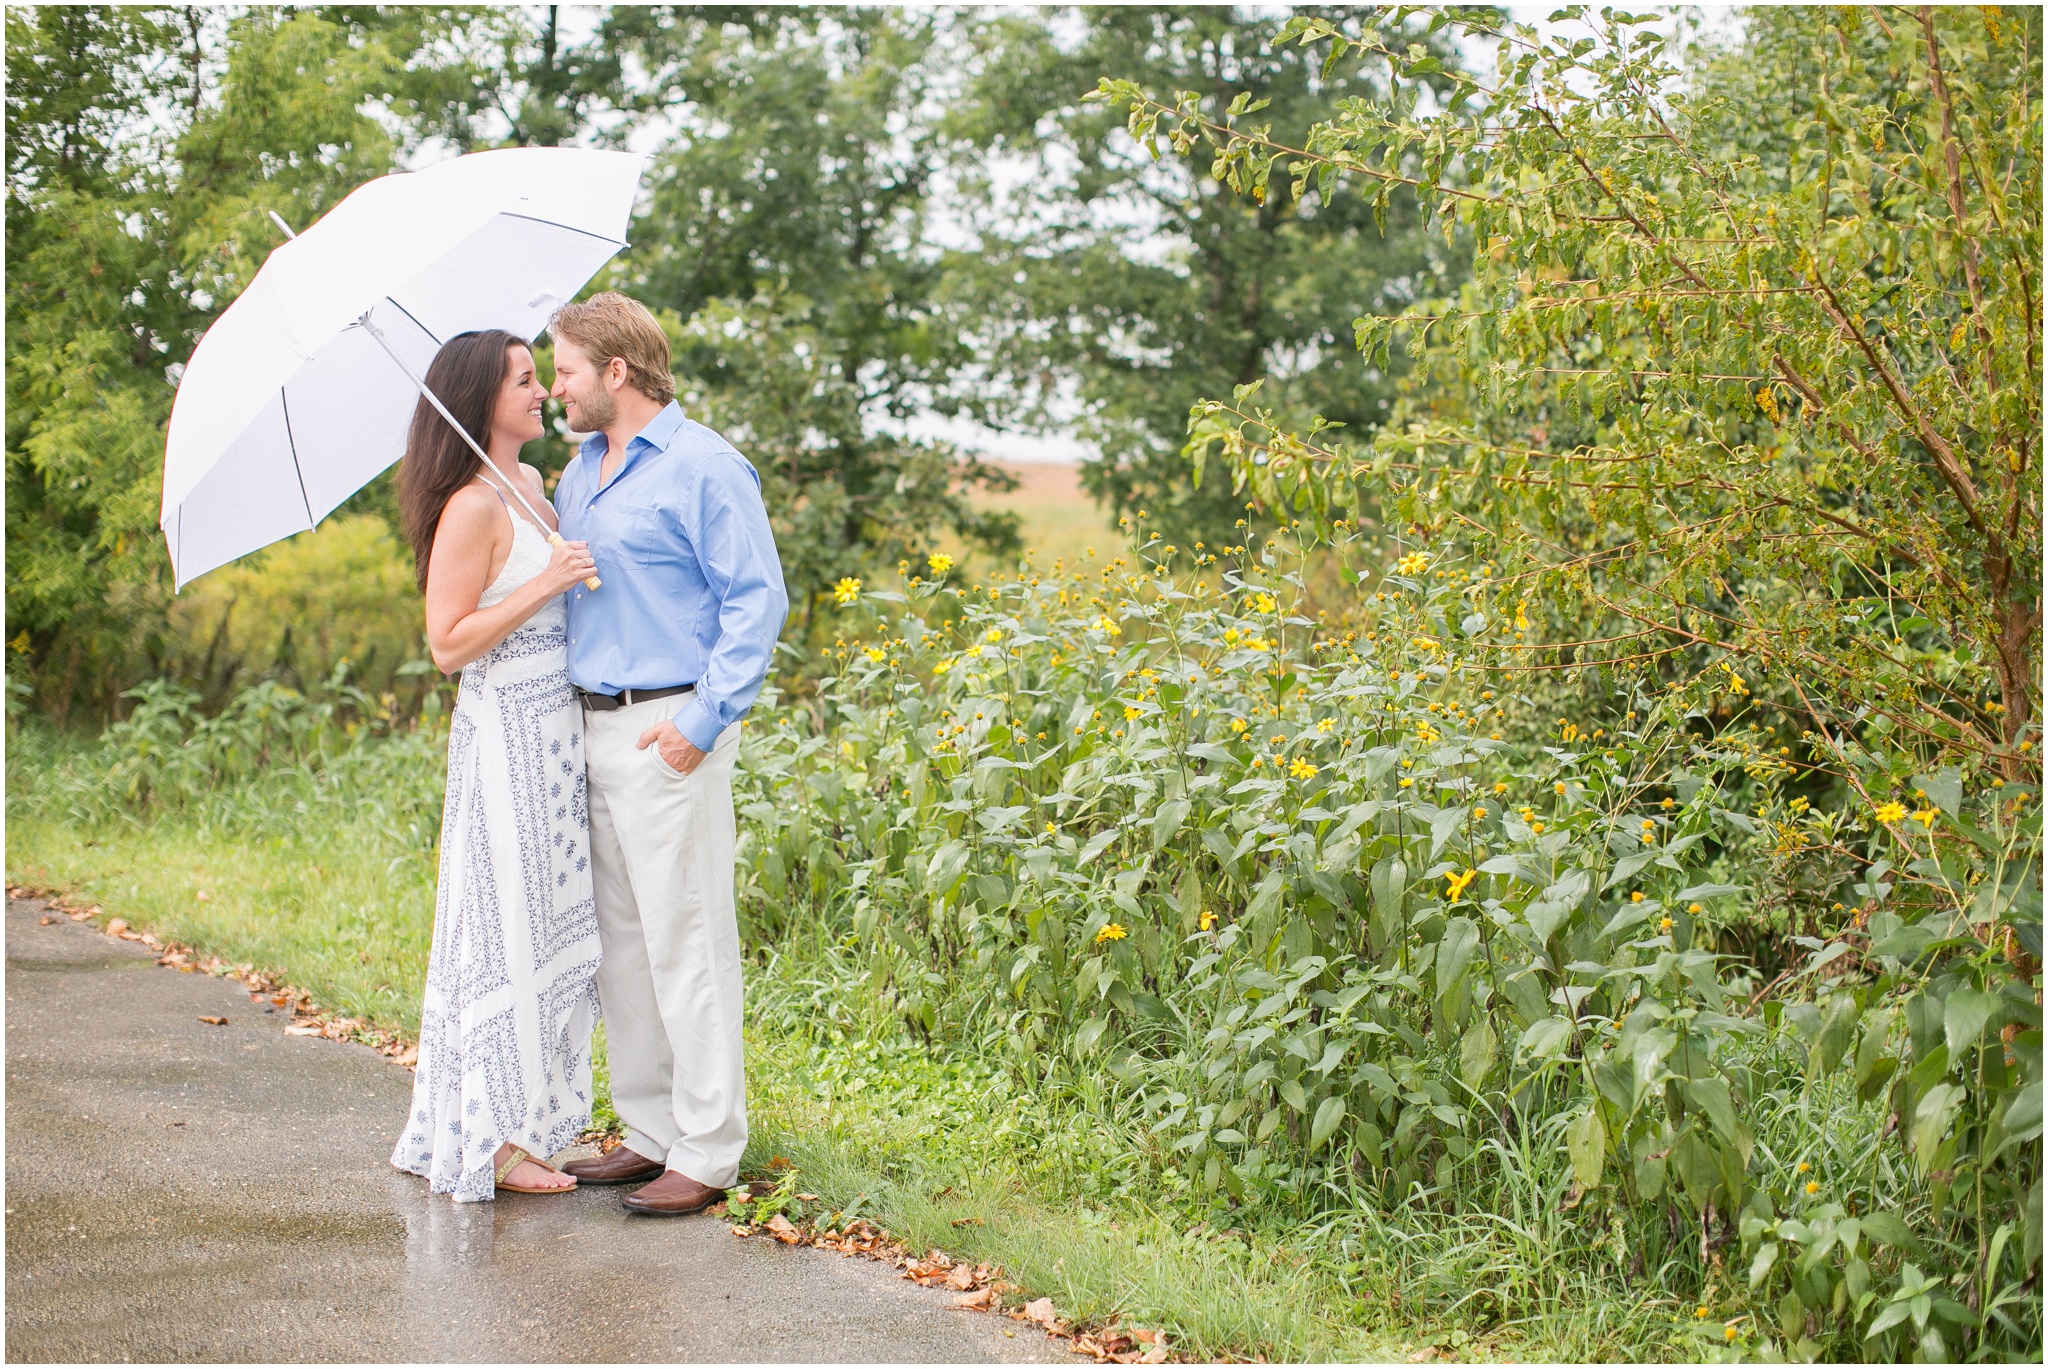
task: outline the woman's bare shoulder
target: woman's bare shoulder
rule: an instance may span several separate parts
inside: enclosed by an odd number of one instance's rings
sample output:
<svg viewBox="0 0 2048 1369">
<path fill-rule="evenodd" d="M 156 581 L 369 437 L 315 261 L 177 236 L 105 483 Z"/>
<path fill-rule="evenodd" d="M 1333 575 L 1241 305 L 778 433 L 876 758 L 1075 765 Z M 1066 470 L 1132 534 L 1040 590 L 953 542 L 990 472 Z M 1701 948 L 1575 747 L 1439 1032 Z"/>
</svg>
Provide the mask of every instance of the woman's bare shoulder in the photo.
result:
<svg viewBox="0 0 2048 1369">
<path fill-rule="evenodd" d="M 502 517 L 500 501 L 493 492 L 477 484 L 470 484 L 459 489 L 450 496 L 437 526 L 437 540 L 452 536 L 466 541 L 487 540 L 494 536 Z"/>
</svg>

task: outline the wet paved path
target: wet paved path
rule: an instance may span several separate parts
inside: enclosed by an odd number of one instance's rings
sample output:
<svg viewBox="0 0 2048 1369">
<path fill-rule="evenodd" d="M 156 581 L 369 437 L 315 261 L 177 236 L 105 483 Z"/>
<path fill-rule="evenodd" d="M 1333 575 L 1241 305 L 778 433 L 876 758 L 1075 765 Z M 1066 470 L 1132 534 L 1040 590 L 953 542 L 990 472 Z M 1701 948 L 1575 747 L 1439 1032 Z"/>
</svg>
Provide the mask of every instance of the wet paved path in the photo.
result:
<svg viewBox="0 0 2048 1369">
<path fill-rule="evenodd" d="M 61 918 L 44 927 L 41 903 L 9 899 L 6 909 L 6 1356 L 8 1360 L 517 1361 L 1073 1361 L 1055 1344 L 1006 1320 L 948 1309 L 949 1294 L 913 1286 L 882 1265 L 732 1236 L 718 1218 L 628 1218 L 614 1188 L 557 1197 L 502 1195 L 494 1203 L 457 1206 L 386 1165 L 393 1129 L 408 1107 L 411 1074 L 363 1047 L 286 1034 L 236 983 L 155 967 L 150 952 Z"/>
</svg>

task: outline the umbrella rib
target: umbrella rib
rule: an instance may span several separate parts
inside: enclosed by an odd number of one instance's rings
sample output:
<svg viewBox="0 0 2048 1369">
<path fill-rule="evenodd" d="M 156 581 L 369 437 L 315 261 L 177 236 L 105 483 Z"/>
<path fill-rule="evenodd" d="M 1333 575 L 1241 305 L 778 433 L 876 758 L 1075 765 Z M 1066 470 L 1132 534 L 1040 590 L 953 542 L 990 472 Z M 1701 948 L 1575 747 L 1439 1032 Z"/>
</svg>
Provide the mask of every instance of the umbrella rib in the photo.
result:
<svg viewBox="0 0 2048 1369">
<path fill-rule="evenodd" d="M 307 494 L 289 412 L 288 393 L 284 387 L 279 387 L 279 394 L 289 446 L 293 457 L 295 473 L 297 477 L 310 529 L 316 525 L 310 507 L 310 500 Z"/>
<path fill-rule="evenodd" d="M 415 316 L 393 297 L 387 294 L 384 298 L 402 313 L 432 341 L 438 349 L 443 344 L 443 340 L 435 334 L 422 323 Z"/>
<path fill-rule="evenodd" d="M 559 228 L 608 243 L 621 248 L 627 245 L 624 241 L 612 238 L 570 225 L 528 214 L 524 214 L 501 210 L 501 217 L 514 218 Z"/>
</svg>

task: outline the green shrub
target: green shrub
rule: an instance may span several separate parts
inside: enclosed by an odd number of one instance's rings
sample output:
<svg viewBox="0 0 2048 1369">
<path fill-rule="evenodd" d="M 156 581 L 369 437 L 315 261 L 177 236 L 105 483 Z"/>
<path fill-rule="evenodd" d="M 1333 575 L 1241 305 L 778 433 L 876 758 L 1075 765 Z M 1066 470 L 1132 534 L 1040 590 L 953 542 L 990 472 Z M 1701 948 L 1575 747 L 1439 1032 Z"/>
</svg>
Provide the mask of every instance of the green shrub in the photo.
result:
<svg viewBox="0 0 2048 1369">
<path fill-rule="evenodd" d="M 1783 759 L 1734 735 L 1704 735 L 1669 693 L 1623 696 L 1609 727 L 1563 723 L 1554 741 L 1513 747 L 1498 728 L 1508 702 L 1465 659 L 1486 631 L 1487 576 L 1410 552 L 1375 579 L 1354 569 L 1360 625 L 1341 635 L 1302 611 L 1303 575 L 1271 545 L 1221 565 L 1152 541 L 1138 564 L 1023 574 L 979 588 L 913 581 L 907 595 L 846 592 L 843 633 L 816 698 L 764 718 L 745 765 L 744 902 L 755 938 L 837 943 L 864 975 L 847 997 L 888 1005 L 915 1034 L 1000 1054 L 1020 1085 L 1143 1117 L 1147 1181 L 1198 1205 L 1453 1214 L 1493 1200 L 1531 1163 L 1557 1180 L 1551 1195 L 1596 1234 L 1610 1221 L 1661 1253 L 1679 1225 L 1698 1232 L 1697 1287 L 1724 1246 L 1809 1243 L 1734 1299 L 1770 1300 L 1773 1331 L 1746 1312 L 1712 1326 L 1723 1345 L 1785 1354 L 1899 1352 L 1885 1310 L 1911 1283 L 1904 1254 L 1935 1242 L 1970 1245 L 1983 1222 L 1956 1206 L 1966 1189 L 2006 1231 L 1984 1277 L 1942 1296 L 2007 1308 L 2005 1329 L 1971 1318 L 1987 1346 L 2025 1325 L 2040 1240 L 2019 1199 L 2038 1171 L 2038 1007 L 2013 982 L 1968 1040 L 1983 1092 L 1932 1067 L 1877 1064 L 1929 1000 L 1987 980 L 1995 939 L 1962 935 L 1959 909 L 1873 889 L 1870 936 L 1771 948 L 1796 964 L 1775 982 L 1714 945 L 1753 893 L 1702 872 L 1762 866 L 1802 815 L 1768 805 Z M 1911 1192 L 1920 1222 L 1865 1221 L 1827 1245 L 1799 1233 L 1828 1218 L 1760 1146 L 1761 1117 L 1777 1118 L 1773 1145 L 1820 1154 L 1810 1098 L 1841 1058 L 1862 1058 L 1846 1109 L 1870 1138 L 1884 1131 L 1884 1099 L 1925 1120 L 1908 1167 L 1886 1162 L 1862 1201 L 1896 1211 Z M 1943 1169 L 1965 1152 L 2005 1166 L 1979 1189 Z M 1893 825 L 1835 817 L 1837 846 L 1860 826 L 1877 845 L 1910 840 Z M 2002 830 L 2013 892 L 2037 826 Z M 2000 1066 L 1981 1041 L 2004 1023 L 2020 1052 Z M 2022 927 L 2026 909 L 1985 903 L 1985 926 Z M 1903 1099 L 1870 1081 L 1925 1075 Z M 1347 536 L 1330 555 L 1344 563 L 1362 548 Z M 1777 823 L 1742 810 L 1761 794 Z"/>
</svg>

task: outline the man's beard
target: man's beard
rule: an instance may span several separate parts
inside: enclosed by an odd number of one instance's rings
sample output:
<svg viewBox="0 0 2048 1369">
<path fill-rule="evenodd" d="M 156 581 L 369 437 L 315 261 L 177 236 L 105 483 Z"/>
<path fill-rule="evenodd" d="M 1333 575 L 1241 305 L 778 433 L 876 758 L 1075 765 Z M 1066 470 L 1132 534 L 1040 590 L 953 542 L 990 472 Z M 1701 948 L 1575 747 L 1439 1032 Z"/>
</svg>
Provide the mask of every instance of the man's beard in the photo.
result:
<svg viewBox="0 0 2048 1369">
<path fill-rule="evenodd" d="M 587 433 L 594 433 L 605 429 L 617 418 L 618 408 L 615 397 L 605 390 L 594 385 L 592 391 L 585 395 L 577 396 L 577 430 Z"/>
</svg>

